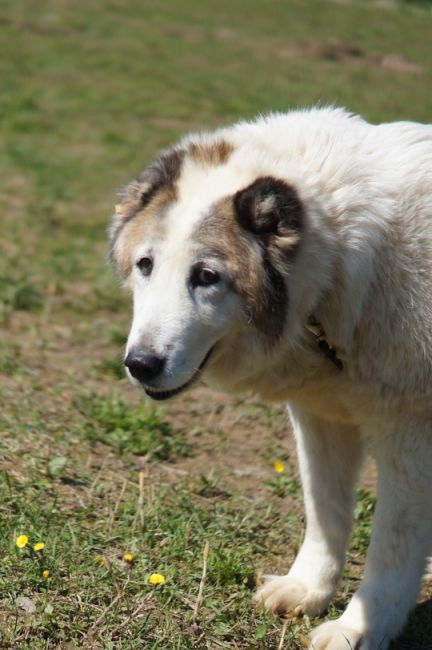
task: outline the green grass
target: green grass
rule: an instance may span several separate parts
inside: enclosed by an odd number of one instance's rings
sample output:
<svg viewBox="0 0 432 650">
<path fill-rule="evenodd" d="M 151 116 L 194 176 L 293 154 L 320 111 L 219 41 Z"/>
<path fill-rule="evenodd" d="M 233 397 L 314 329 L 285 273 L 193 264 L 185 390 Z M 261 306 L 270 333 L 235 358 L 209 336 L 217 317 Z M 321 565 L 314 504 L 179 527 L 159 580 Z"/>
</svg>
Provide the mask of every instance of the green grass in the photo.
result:
<svg viewBox="0 0 432 650">
<path fill-rule="evenodd" d="M 299 485 L 283 410 L 247 400 L 227 399 L 198 387 L 162 411 L 150 409 L 124 379 L 121 362 L 131 307 L 106 262 L 106 223 L 116 201 L 115 192 L 158 151 L 190 129 L 211 128 L 262 112 L 319 103 L 343 105 L 373 121 L 397 119 L 431 120 L 431 3 L 406 1 L 381 8 L 375 1 L 359 2 L 221 0 L 154 3 L 148 0 L 14 2 L 6 0 L 1 4 L 0 113 L 0 537 L 0 647 L 32 650 L 66 648 L 275 649 L 279 643 L 282 621 L 250 607 L 254 576 L 260 571 L 285 572 L 299 547 L 304 526 Z M 375 496 L 361 491 L 344 586 L 330 615 L 339 613 L 358 584 L 369 536 Z M 428 605 L 421 606 L 414 615 L 403 638 L 394 648 L 427 648 L 431 632 Z M 297 650 L 314 621 L 291 621 L 283 647 Z M 205 542 L 210 544 L 207 580 L 196 626 L 192 619 L 201 573 Z M 15 548 L 15 538 L 23 533 L 46 544 L 42 555 Z M 147 577 L 156 570 L 166 576 L 166 584 L 152 588 Z M 286 473 L 276 476 L 271 466 L 277 457 L 286 460 Z M 28 597 L 37 610 L 27 614 L 18 597 Z M 127 550 L 136 558 L 131 566 L 121 559 Z"/>
<path fill-rule="evenodd" d="M 256 566 L 253 559 L 258 549 L 270 556 L 290 530 L 289 521 L 284 532 L 277 525 L 279 513 L 264 500 L 255 502 L 253 512 L 249 511 L 247 502 L 239 496 L 209 499 L 202 496 L 200 482 L 182 481 L 176 488 L 166 487 L 153 492 L 151 478 L 145 482 L 144 526 L 140 519 L 138 481 L 130 480 L 116 509 L 112 486 L 92 484 L 84 476 L 75 488 L 81 497 L 82 504 L 78 511 L 62 510 L 59 482 L 54 478 L 19 484 L 4 474 L 5 500 L 2 507 L 8 509 L 10 516 L 0 524 L 0 533 L 6 542 L 0 574 L 4 612 L 16 623 L 3 631 L 3 647 L 38 648 L 61 647 L 72 638 L 91 647 L 111 647 L 106 643 L 113 642 L 118 647 L 139 647 L 144 637 L 153 648 L 174 647 L 193 648 L 204 632 L 209 646 L 235 647 L 236 640 L 246 637 L 252 642 L 261 638 L 264 648 L 273 648 L 279 633 L 278 619 L 250 609 L 250 598 Z M 193 625 L 192 616 L 202 569 L 202 553 L 206 540 L 210 541 L 209 568 L 205 599 L 199 613 L 198 626 Z M 25 595 L 36 605 L 35 615 L 24 617 L 17 612 L 16 598 Z M 154 572 L 163 573 L 167 582 L 159 587 L 150 586 L 147 578 Z M 14 546 L 15 537 L 24 533 L 30 538 L 30 545 L 21 551 Z M 43 553 L 31 552 L 31 544 L 42 539 L 46 543 Z M 126 551 L 133 553 L 134 561 L 131 566 L 122 560 Z M 41 577 L 44 569 L 51 571 L 48 580 Z M 131 616 L 140 606 L 139 615 Z M 32 641 L 26 645 L 30 633 Z"/>
<path fill-rule="evenodd" d="M 173 457 L 189 455 L 190 451 L 182 433 L 175 430 L 164 421 L 157 410 L 150 407 L 145 403 L 133 410 L 119 395 L 100 396 L 91 393 L 80 396 L 77 400 L 77 408 L 85 417 L 86 421 L 83 428 L 84 435 L 91 442 L 99 441 L 107 445 L 112 445 L 119 455 L 129 452 L 137 455 L 144 456 L 146 460 L 167 460 Z"/>
<path fill-rule="evenodd" d="M 42 293 L 35 285 L 23 278 L 3 276 L 0 276 L 0 319 L 5 320 L 12 310 L 32 311 L 36 311 L 42 308 L 44 302 Z"/>
</svg>

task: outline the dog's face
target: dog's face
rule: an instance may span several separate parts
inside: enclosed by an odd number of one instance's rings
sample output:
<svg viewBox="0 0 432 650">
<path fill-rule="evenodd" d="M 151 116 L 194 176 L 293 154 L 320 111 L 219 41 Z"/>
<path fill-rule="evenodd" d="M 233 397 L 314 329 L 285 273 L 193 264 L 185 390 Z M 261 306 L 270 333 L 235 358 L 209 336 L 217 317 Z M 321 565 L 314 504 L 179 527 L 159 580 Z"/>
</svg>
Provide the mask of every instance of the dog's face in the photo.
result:
<svg viewBox="0 0 432 650">
<path fill-rule="evenodd" d="M 271 176 L 256 175 L 237 166 L 231 146 L 222 140 L 210 144 L 189 144 L 166 153 L 146 169 L 125 189 L 111 226 L 111 257 L 119 272 L 133 291 L 134 313 L 126 350 L 125 365 L 132 381 L 142 386 L 152 399 L 165 399 L 173 396 L 191 384 L 206 366 L 225 354 L 234 353 L 233 344 L 238 336 L 258 338 L 263 345 L 272 346 L 281 336 L 288 307 L 287 276 L 301 238 L 303 216 L 301 203 L 294 189 L 283 181 Z"/>
</svg>

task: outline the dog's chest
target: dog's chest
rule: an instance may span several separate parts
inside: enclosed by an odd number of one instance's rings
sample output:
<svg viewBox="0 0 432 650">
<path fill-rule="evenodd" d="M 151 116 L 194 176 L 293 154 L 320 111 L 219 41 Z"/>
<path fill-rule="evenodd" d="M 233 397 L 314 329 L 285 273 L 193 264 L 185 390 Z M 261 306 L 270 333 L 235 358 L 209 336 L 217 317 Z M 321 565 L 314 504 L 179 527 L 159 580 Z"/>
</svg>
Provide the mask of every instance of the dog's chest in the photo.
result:
<svg viewBox="0 0 432 650">
<path fill-rule="evenodd" d="M 291 367 L 288 372 L 284 375 L 266 377 L 265 373 L 253 381 L 254 389 L 266 400 L 292 403 L 305 410 L 323 419 L 361 426 L 366 422 L 377 407 L 379 400 L 375 387 L 363 384 L 351 379 L 346 369 L 338 370 L 327 358 L 313 372 L 307 373 L 304 369 Z"/>
<path fill-rule="evenodd" d="M 354 390 L 350 383 L 342 380 L 327 382 L 310 382 L 298 389 L 294 388 L 288 391 L 287 400 L 323 419 L 357 425 L 363 424 L 371 413 L 373 401 L 373 396 L 367 391 Z"/>
</svg>

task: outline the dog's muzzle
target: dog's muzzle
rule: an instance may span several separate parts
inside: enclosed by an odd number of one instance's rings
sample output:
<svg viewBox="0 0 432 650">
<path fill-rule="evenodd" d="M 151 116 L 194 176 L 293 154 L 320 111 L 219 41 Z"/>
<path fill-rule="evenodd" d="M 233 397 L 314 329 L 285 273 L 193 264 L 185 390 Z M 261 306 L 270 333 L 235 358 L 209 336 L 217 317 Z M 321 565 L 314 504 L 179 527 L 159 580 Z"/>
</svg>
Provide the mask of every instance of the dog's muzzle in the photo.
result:
<svg viewBox="0 0 432 650">
<path fill-rule="evenodd" d="M 139 381 L 147 395 L 154 400 L 160 401 L 168 399 L 177 395 L 190 386 L 199 378 L 204 368 L 207 364 L 215 347 L 214 345 L 208 352 L 199 366 L 188 380 L 181 385 L 173 389 L 166 390 L 162 389 L 158 389 L 148 385 L 148 382 L 156 379 L 162 372 L 165 366 L 166 359 L 152 354 L 130 351 L 126 357 L 124 363 L 133 378 Z"/>
</svg>

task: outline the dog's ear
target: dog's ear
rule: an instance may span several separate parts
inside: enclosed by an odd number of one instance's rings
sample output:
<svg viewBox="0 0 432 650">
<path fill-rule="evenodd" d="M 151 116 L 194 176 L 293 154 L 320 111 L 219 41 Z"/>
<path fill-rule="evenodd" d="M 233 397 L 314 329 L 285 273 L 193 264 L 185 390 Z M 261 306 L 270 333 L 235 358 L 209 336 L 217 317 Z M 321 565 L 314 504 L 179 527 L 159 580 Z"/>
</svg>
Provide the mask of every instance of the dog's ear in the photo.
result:
<svg viewBox="0 0 432 650">
<path fill-rule="evenodd" d="M 144 208 L 152 199 L 161 188 L 174 184 L 180 174 L 184 153 L 181 149 L 172 149 L 172 150 L 162 153 L 160 157 L 140 172 L 134 180 L 126 186 L 120 194 L 120 201 L 116 206 L 114 220 L 114 224 L 120 225 L 124 220 L 128 220 L 138 211 Z"/>
<path fill-rule="evenodd" d="M 234 204 L 237 220 L 243 228 L 257 235 L 277 235 L 282 237 L 299 233 L 302 229 L 303 213 L 303 206 L 294 188 L 284 181 L 270 176 L 259 178 L 244 189 L 237 192 L 234 197 Z"/>
</svg>

